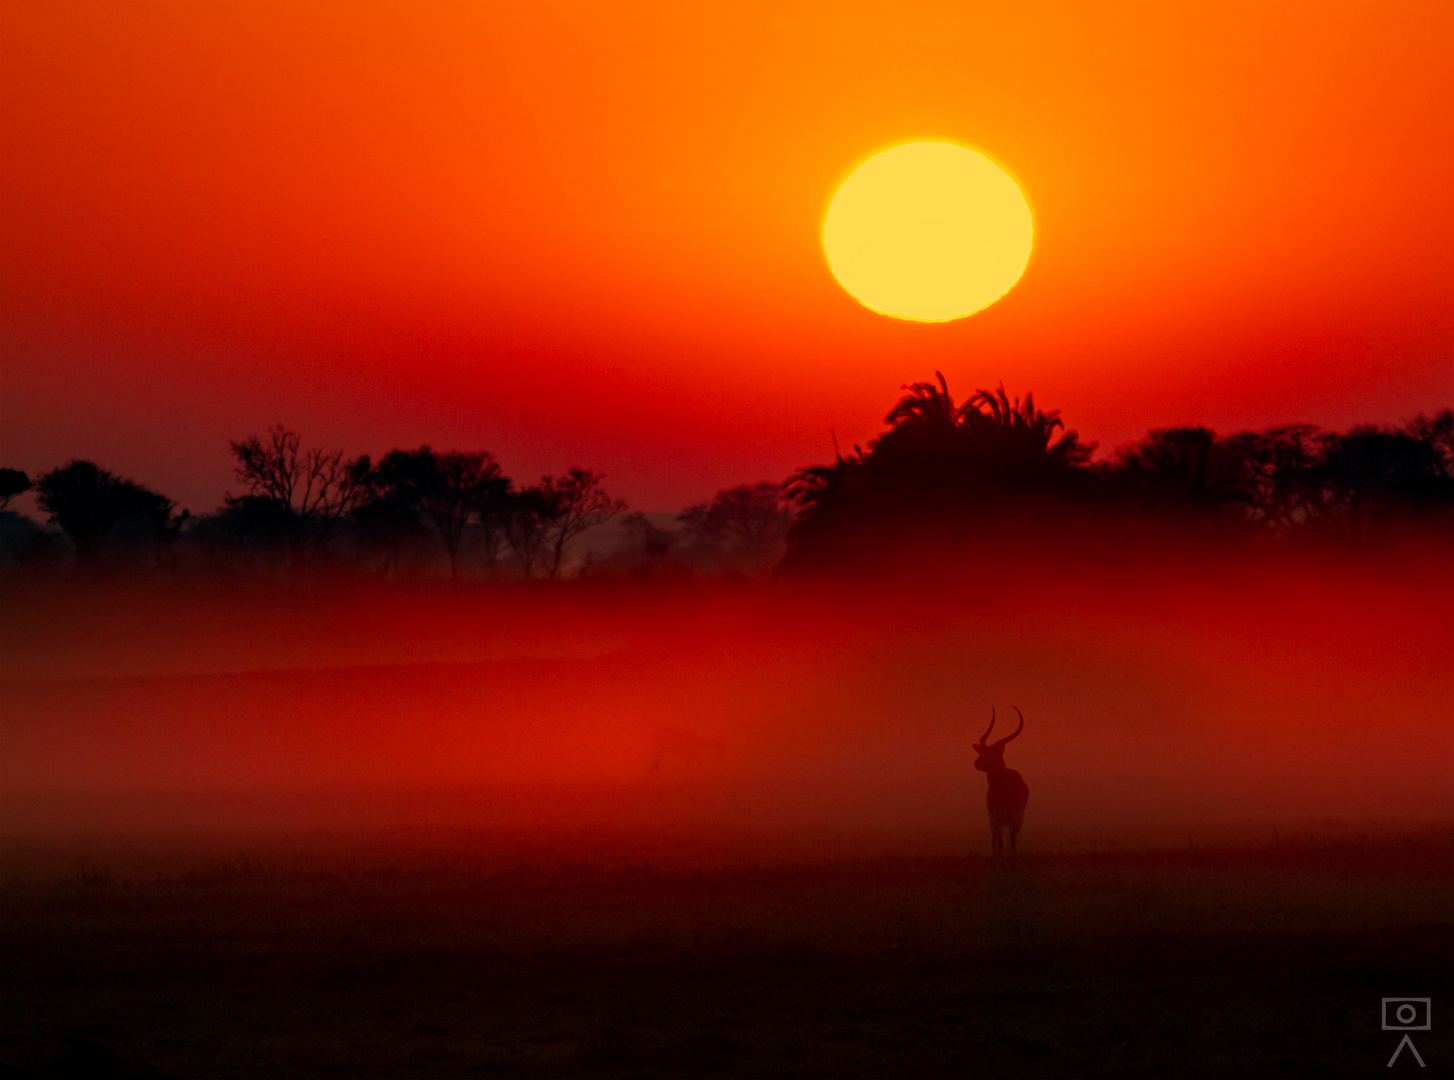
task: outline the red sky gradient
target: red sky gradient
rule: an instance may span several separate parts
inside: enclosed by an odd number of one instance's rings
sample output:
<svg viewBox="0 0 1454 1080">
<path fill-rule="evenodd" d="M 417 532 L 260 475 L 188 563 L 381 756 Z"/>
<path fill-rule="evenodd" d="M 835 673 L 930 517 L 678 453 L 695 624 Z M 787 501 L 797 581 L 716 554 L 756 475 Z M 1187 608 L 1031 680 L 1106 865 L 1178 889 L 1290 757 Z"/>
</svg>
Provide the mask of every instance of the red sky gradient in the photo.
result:
<svg viewBox="0 0 1454 1080">
<path fill-rule="evenodd" d="M 282 419 L 316 441 L 374 454 L 400 444 L 491 449 L 519 480 L 581 463 L 607 472 L 610 488 L 644 509 L 674 509 L 734 483 L 777 477 L 831 454 L 830 427 L 846 445 L 875 434 L 900 385 L 942 368 L 959 394 L 1005 380 L 1108 448 L 1161 424 L 1201 421 L 1223 429 L 1285 421 L 1393 421 L 1454 399 L 1454 139 L 1454 5 L 1428 4 L 955 4 L 571 5 L 8 3 L 0 12 L 0 456 L 33 472 L 87 455 L 203 511 L 217 504 L 230 478 L 227 442 Z M 992 309 L 953 324 L 900 323 L 865 310 L 837 287 L 819 250 L 820 218 L 837 183 L 869 153 L 915 138 L 950 140 L 985 150 L 1022 183 L 1037 219 L 1037 246 L 1021 284 Z"/>
</svg>

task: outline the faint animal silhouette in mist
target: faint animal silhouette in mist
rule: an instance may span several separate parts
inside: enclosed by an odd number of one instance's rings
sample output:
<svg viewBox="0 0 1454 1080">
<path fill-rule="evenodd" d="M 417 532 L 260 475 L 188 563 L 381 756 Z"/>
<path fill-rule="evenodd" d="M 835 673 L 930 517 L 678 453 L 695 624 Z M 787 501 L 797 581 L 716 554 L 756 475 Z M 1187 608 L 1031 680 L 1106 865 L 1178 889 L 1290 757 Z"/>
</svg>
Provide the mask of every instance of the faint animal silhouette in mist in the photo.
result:
<svg viewBox="0 0 1454 1080">
<path fill-rule="evenodd" d="M 1004 850 L 1003 830 L 1008 829 L 1011 852 L 1016 850 L 1017 838 L 1022 826 L 1029 795 L 1028 787 L 1018 772 L 1007 768 L 1004 761 L 1004 749 L 1006 744 L 1018 736 L 1023 729 L 1024 719 L 1018 707 L 1014 707 L 1021 721 L 1014 733 L 994 743 L 987 742 L 996 722 L 993 707 L 991 724 L 974 747 L 977 755 L 973 768 L 986 773 L 989 785 L 987 801 L 992 839 L 992 852 L 1001 855 Z"/>
<path fill-rule="evenodd" d="M 688 730 L 668 727 L 659 729 L 653 733 L 649 770 L 652 778 L 682 780 L 702 780 L 715 770 L 725 755 L 725 744 L 721 739 L 702 735 Z"/>
</svg>

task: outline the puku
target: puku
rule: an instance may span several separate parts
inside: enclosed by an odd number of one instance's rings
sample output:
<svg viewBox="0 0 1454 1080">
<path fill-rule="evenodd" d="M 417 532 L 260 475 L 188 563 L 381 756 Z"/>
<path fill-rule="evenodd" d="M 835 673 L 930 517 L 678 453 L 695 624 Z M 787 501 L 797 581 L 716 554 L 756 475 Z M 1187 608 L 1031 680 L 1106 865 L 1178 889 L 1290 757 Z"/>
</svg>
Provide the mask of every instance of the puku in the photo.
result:
<svg viewBox="0 0 1454 1080">
<path fill-rule="evenodd" d="M 1016 848 L 1017 837 L 1022 825 L 1029 794 L 1028 786 L 1018 772 L 1007 768 L 1003 758 L 1005 744 L 1017 737 L 1023 728 L 1024 718 L 1018 707 L 1014 707 L 1020 718 L 1019 725 L 1014 733 L 994 743 L 987 742 L 994 728 L 995 714 L 992 706 L 992 719 L 989 728 L 974 746 L 977 756 L 973 767 L 986 774 L 989 786 L 987 802 L 992 836 L 992 851 L 999 855 L 1004 849 L 1003 830 L 1008 828 L 1012 853 Z"/>
</svg>

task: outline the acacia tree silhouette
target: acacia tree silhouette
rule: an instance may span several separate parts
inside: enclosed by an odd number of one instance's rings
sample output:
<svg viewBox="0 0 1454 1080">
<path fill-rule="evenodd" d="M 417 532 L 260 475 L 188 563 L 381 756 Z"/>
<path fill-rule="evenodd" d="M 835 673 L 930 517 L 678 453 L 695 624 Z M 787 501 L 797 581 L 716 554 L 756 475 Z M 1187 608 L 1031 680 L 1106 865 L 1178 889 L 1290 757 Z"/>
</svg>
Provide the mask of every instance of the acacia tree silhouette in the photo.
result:
<svg viewBox="0 0 1454 1080">
<path fill-rule="evenodd" d="M 482 485 L 476 489 L 474 496 L 474 507 L 475 519 L 479 527 L 479 549 L 485 560 L 490 578 L 497 576 L 501 557 L 506 546 L 505 526 L 513 495 L 512 482 L 501 474 L 496 483 Z"/>
<path fill-rule="evenodd" d="M 428 445 L 412 451 L 393 450 L 368 475 L 369 501 L 362 506 L 364 524 L 370 525 L 390 543 L 393 561 L 397 564 L 398 546 L 417 525 L 419 514 L 428 518 L 439 532 L 446 551 L 452 577 L 459 577 L 459 556 L 465 528 L 474 517 L 506 493 L 510 483 L 491 454 L 481 451 L 436 453 Z"/>
<path fill-rule="evenodd" d="M 1429 445 L 1437 474 L 1446 479 L 1454 479 L 1454 410 L 1444 408 L 1431 417 L 1421 413 L 1404 424 L 1403 432 Z"/>
<path fill-rule="evenodd" d="M 553 494 L 540 485 L 508 493 L 503 497 L 500 513 L 501 528 L 507 543 L 520 565 L 523 576 L 528 579 L 533 577 L 535 567 L 541 558 L 542 550 L 548 539 L 548 528 L 561 511 Z"/>
<path fill-rule="evenodd" d="M 40 506 L 72 542 L 80 559 L 89 560 L 96 558 L 107 539 L 126 531 L 128 540 L 159 541 L 168 537 L 173 501 L 141 485 L 118 477 L 89 461 L 78 459 L 40 476 L 36 484 Z"/>
<path fill-rule="evenodd" d="M 1108 471 L 1113 485 L 1131 493 L 1148 506 L 1196 521 L 1208 520 L 1230 506 L 1246 507 L 1254 502 L 1247 486 L 1252 468 L 1245 456 L 1261 447 L 1257 441 L 1218 440 L 1212 430 L 1198 425 L 1151 430 L 1142 441 L 1118 451 Z"/>
<path fill-rule="evenodd" d="M 1236 489 L 1245 496 L 1244 508 L 1249 524 L 1277 535 L 1286 535 L 1306 524 L 1311 476 L 1321 454 L 1322 436 L 1313 424 L 1290 424 L 1272 427 L 1260 432 L 1244 431 L 1216 441 L 1236 478 Z"/>
<path fill-rule="evenodd" d="M 1357 546 L 1378 542 L 1403 519 L 1454 524 L 1454 413 L 1444 409 L 1432 417 L 1421 414 L 1397 429 L 1363 424 L 1345 433 L 1327 432 L 1308 424 L 1291 424 L 1219 437 L 1205 427 L 1181 427 L 1152 430 L 1141 440 L 1120 450 L 1101 470 L 1111 501 L 1129 496 L 1168 520 L 1233 523 L 1285 539 L 1303 533 Z"/>
<path fill-rule="evenodd" d="M 235 562 L 237 556 L 242 555 L 247 563 L 260 562 L 265 565 L 288 560 L 296 539 L 297 522 L 291 508 L 279 500 L 264 496 L 226 496 L 222 509 L 198 520 L 188 534 L 188 540 L 203 549 L 209 556 Z"/>
<path fill-rule="evenodd" d="M 1321 525 L 1350 544 L 1363 545 L 1380 541 L 1398 519 L 1416 515 L 1443 515 L 1447 520 L 1454 505 L 1454 482 L 1446 473 L 1437 444 L 1406 432 L 1363 424 L 1344 434 L 1325 435 L 1322 459 L 1313 469 L 1314 510 Z"/>
<path fill-rule="evenodd" d="M 492 456 L 485 452 L 467 452 L 453 451 L 436 457 L 420 501 L 421 508 L 434 522 L 445 542 L 452 577 L 458 578 L 458 559 L 461 541 L 465 527 L 483 508 L 486 512 L 508 490 L 509 482 Z"/>
<path fill-rule="evenodd" d="M 0 509 L 6 509 L 13 498 L 32 489 L 32 482 L 26 473 L 20 470 L 9 468 L 0 468 Z"/>
<path fill-rule="evenodd" d="M 389 469 L 391 453 L 371 470 L 366 482 L 367 493 L 350 515 L 363 547 L 379 550 L 383 555 L 381 573 L 386 578 L 398 573 L 403 546 L 408 540 L 425 532 L 413 486 L 399 481 Z"/>
<path fill-rule="evenodd" d="M 325 552 L 335 528 L 364 499 L 371 470 L 369 458 L 345 459 L 343 451 L 318 448 L 302 449 L 300 435 L 280 423 L 269 428 L 267 442 L 255 435 L 229 444 L 236 462 L 235 477 L 248 488 L 247 498 L 273 500 L 290 522 L 289 550 L 294 561 L 302 557 L 310 544 L 320 553 Z M 228 495 L 228 503 L 237 501 Z"/>
<path fill-rule="evenodd" d="M 590 470 L 573 468 L 563 477 L 544 476 L 540 488 L 554 512 L 545 524 L 547 572 L 549 578 L 556 579 L 561 568 L 566 548 L 570 541 L 588 529 L 603 523 L 627 509 L 626 503 L 605 493 L 601 486 L 603 476 Z"/>
<path fill-rule="evenodd" d="M 765 481 L 718 491 L 710 503 L 691 505 L 676 518 L 698 549 L 727 548 L 728 557 L 741 557 L 750 571 L 760 571 L 777 561 L 793 519 L 792 507 L 784 485 Z"/>
</svg>

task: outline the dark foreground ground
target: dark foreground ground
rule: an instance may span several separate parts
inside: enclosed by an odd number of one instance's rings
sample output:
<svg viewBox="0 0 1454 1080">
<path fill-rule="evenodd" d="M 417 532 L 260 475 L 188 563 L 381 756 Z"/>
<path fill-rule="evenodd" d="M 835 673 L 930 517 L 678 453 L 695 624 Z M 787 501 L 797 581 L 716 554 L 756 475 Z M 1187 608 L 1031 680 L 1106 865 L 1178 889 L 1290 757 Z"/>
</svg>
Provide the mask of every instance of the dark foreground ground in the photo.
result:
<svg viewBox="0 0 1454 1080">
<path fill-rule="evenodd" d="M 621 861 L 584 865 L 507 864 L 478 855 L 348 856 L 306 865 L 256 854 L 158 869 L 45 870 L 34 845 L 7 844 L 1 927 L 0 1066 L 6 1076 L 244 1077 L 809 1075 L 814 1076 L 1380 1076 L 1399 1038 L 1379 1028 L 1382 996 L 1432 996 L 1434 1029 L 1414 1036 L 1428 1070 L 1404 1054 L 1393 1070 L 1448 1075 L 1454 1060 L 1454 837 L 1429 832 L 1373 842 L 1285 842 L 1269 850 L 902 860 L 664 869 Z"/>
</svg>

